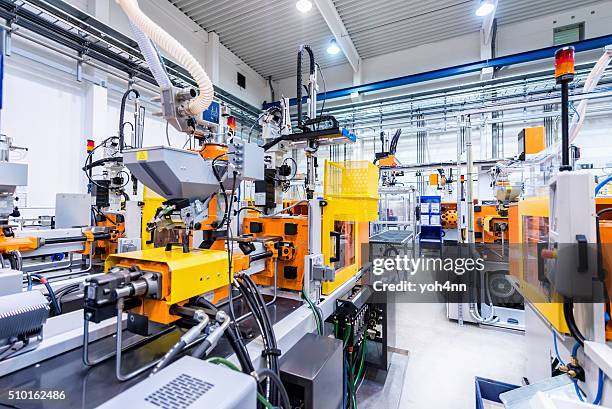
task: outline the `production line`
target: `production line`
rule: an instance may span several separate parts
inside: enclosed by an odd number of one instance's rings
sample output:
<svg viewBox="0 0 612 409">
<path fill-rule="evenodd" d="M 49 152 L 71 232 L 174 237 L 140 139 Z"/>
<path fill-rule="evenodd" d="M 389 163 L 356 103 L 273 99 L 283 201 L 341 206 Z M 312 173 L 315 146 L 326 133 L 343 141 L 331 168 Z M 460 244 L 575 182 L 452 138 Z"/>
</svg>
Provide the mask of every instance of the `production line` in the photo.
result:
<svg viewBox="0 0 612 409">
<path fill-rule="evenodd" d="M 610 21 L 606 0 L 581 5 L 550 3 L 554 16 L 525 3 L 508 8 L 506 0 L 478 0 L 445 5 L 388 0 L 375 7 L 360 0 L 302 0 L 275 5 L 199 2 L 188 0 L 0 0 L 0 128 L 0 165 L 0 407 L 16 408 L 283 409 L 491 409 L 555 409 L 612 407 L 612 281 L 612 179 L 609 146 L 612 37 L 586 35 L 584 22 L 555 29 L 552 46 L 498 57 L 498 46 L 524 28 L 507 16 L 518 9 L 536 13 L 527 23 L 545 25 L 534 18 L 585 19 L 589 28 Z M 409 41 L 402 28 L 435 27 L 453 11 L 445 29 L 473 24 L 459 16 L 472 7 L 478 19 L 481 61 L 414 74 L 429 57 L 420 51 L 403 60 L 406 47 L 397 49 L 382 69 L 367 46 L 391 50 L 394 43 Z M 29 80 L 41 99 L 57 98 L 76 125 L 51 117 L 59 112 L 49 105 L 44 132 L 35 132 L 38 117 L 25 127 L 16 118 Z M 260 40 L 264 14 L 286 33 Z M 357 27 L 360 14 L 381 25 Z M 436 56 L 450 62 L 449 44 Z M 333 37 L 321 51 L 322 30 Z M 417 47 L 439 41 L 428 34 Z M 76 138 L 63 137 L 78 128 Z"/>
</svg>

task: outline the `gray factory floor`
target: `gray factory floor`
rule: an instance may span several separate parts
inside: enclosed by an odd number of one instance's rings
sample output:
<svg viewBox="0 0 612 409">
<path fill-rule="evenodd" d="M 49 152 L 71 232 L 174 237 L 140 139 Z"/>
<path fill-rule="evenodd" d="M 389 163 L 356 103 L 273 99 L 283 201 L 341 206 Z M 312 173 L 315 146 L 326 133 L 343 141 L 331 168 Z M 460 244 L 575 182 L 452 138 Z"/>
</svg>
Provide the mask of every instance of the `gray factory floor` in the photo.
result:
<svg viewBox="0 0 612 409">
<path fill-rule="evenodd" d="M 397 304 L 396 348 L 409 351 L 406 374 L 403 378 L 403 386 L 399 408 L 404 409 L 473 409 L 475 405 L 475 393 L 474 378 L 478 376 L 520 385 L 526 366 L 525 339 L 522 335 L 498 330 L 486 329 L 473 325 L 459 326 L 456 322 L 446 319 L 446 308 L 444 304 Z M 401 393 L 398 389 L 392 388 L 391 393 Z"/>
</svg>

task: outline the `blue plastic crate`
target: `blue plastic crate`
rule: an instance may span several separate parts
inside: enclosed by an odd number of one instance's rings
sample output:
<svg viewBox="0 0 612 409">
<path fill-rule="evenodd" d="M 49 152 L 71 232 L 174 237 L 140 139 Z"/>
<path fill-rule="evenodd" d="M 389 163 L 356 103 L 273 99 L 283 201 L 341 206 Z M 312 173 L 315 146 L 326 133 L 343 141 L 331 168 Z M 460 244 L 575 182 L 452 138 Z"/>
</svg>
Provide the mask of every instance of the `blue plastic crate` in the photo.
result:
<svg viewBox="0 0 612 409">
<path fill-rule="evenodd" d="M 476 404 L 476 409 L 484 409 L 484 404 L 483 400 L 487 400 L 493 402 L 502 403 L 499 397 L 500 394 L 519 388 L 519 386 L 506 383 L 484 378 L 476 377 L 475 380 Z"/>
</svg>

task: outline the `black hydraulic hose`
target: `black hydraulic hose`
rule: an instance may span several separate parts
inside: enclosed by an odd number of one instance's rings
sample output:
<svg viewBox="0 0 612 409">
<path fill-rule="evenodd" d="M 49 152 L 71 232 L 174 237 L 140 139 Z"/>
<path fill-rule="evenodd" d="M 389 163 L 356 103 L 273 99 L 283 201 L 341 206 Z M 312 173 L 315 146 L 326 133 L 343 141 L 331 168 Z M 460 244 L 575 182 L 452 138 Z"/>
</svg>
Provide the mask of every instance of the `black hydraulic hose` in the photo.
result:
<svg viewBox="0 0 612 409">
<path fill-rule="evenodd" d="M 236 330 L 234 324 L 230 324 L 225 332 L 226 337 L 230 345 L 234 351 L 238 359 L 241 366 L 242 370 L 245 374 L 251 374 L 255 370 L 249 355 L 248 351 L 242 342 L 241 342 Z"/>
<path fill-rule="evenodd" d="M 269 353 L 277 348 L 272 339 L 268 324 L 266 323 L 265 312 L 261 310 L 256 296 L 250 287 L 246 279 L 244 279 L 236 281 L 240 288 L 258 326 L 260 330 L 264 348 L 268 352 L 264 356 L 269 369 L 274 373 L 278 373 L 278 363 L 277 356 Z M 277 400 L 277 393 L 276 388 L 273 384 L 269 384 L 269 396 L 272 404 L 276 404 Z"/>
<path fill-rule="evenodd" d="M 286 390 L 279 376 L 274 372 L 267 369 L 263 369 L 259 371 L 258 370 L 257 375 L 260 380 L 267 378 L 271 380 L 277 387 L 280 393 L 283 404 L 281 405 L 286 409 L 291 409 L 290 401 Z"/>
<path fill-rule="evenodd" d="M 573 309 L 574 304 L 572 300 L 568 298 L 565 298 L 563 309 L 565 320 L 571 335 L 580 345 L 582 347 L 584 347 L 585 338 L 580 331 L 575 321 Z"/>
<path fill-rule="evenodd" d="M 301 45 L 298 52 L 297 61 L 297 117 L 297 125 L 299 129 L 302 124 L 302 88 L 303 84 L 302 73 L 302 56 L 304 49 L 308 52 L 310 60 L 310 75 L 314 74 L 314 71 L 316 67 L 315 64 L 314 55 L 312 49 L 307 45 Z"/>
<path fill-rule="evenodd" d="M 119 148 L 122 153 L 124 146 L 124 121 L 125 107 L 129 94 L 132 93 L 134 94 L 136 98 L 140 98 L 140 93 L 135 88 L 130 88 L 123 94 L 121 102 L 119 121 L 119 128 L 118 132 L 119 138 Z"/>
<path fill-rule="evenodd" d="M 109 157 L 111 158 L 106 158 L 100 159 L 96 161 L 91 162 L 82 168 L 83 171 L 88 171 L 96 167 L 104 164 L 110 162 L 115 162 L 119 163 L 123 161 L 123 157 Z"/>
<path fill-rule="evenodd" d="M 249 355 L 248 351 L 238 336 L 234 324 L 231 322 L 225 331 L 225 335 L 229 343 L 237 357 L 242 369 L 245 374 L 249 374 L 253 372 L 254 368 Z M 197 297 L 194 302 L 195 305 L 211 310 L 216 314 L 218 307 L 204 297 Z"/>
</svg>

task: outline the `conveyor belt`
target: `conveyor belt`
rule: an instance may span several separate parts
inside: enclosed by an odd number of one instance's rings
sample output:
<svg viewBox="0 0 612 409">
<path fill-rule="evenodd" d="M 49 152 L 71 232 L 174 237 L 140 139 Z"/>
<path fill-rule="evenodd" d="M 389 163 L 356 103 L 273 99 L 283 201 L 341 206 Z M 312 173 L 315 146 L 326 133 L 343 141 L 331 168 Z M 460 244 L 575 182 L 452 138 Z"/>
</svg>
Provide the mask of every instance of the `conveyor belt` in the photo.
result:
<svg viewBox="0 0 612 409">
<path fill-rule="evenodd" d="M 51 408 L 55 409 L 78 408 L 94 408 L 135 384 L 147 376 L 148 372 L 129 381 L 120 382 L 115 379 L 115 361 L 111 359 L 91 368 L 85 366 L 81 361 L 82 347 L 0 378 L 0 408 L 8 407 L 27 408 Z M 176 331 L 153 340 L 145 345 L 124 353 L 124 372 L 130 371 L 146 363 L 163 355 L 181 335 Z M 7 396 L 8 390 L 56 390 L 65 391 L 66 400 L 9 401 Z M 269 308 L 270 317 L 274 324 L 286 317 L 302 304 L 298 301 L 279 297 L 274 305 Z M 90 351 L 93 358 L 114 348 L 114 337 L 109 337 L 93 343 Z M 233 353 L 226 341 L 222 340 L 210 356 L 228 356 Z M 253 331 L 251 340 L 259 335 L 254 319 L 250 318 L 241 323 L 239 327 Z M 242 307 L 236 302 L 236 315 L 243 315 Z"/>
</svg>

